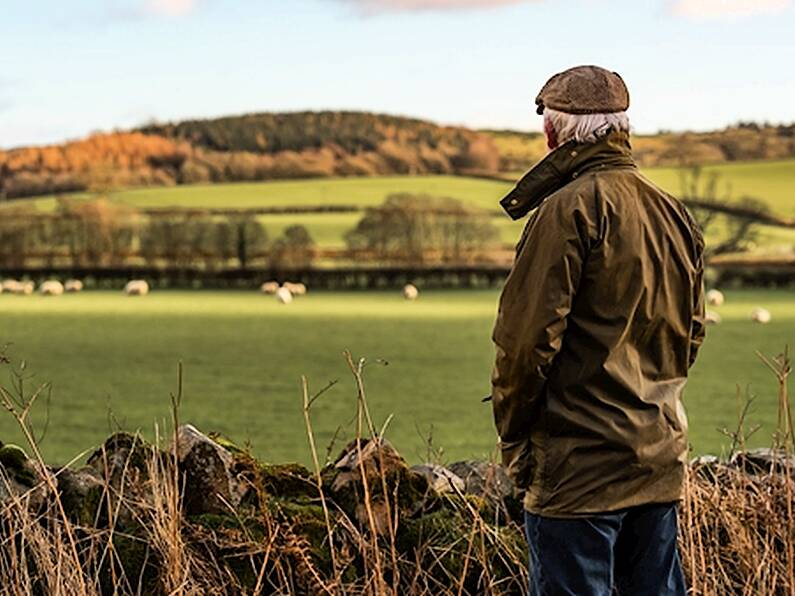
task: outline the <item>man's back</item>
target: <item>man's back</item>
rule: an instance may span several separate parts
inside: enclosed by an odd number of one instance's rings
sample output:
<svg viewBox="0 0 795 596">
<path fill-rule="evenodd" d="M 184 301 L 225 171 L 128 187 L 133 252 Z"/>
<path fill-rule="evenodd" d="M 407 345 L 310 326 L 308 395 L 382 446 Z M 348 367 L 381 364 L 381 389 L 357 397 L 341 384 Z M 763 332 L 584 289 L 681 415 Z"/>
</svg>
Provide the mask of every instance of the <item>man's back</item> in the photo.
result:
<svg viewBox="0 0 795 596">
<path fill-rule="evenodd" d="M 528 399 L 515 401 L 512 407 L 521 407 L 529 443 L 521 447 L 527 460 L 525 509 L 538 514 L 565 516 L 611 511 L 642 504 L 672 502 L 680 499 L 687 446 L 686 419 L 680 400 L 688 370 L 702 335 L 697 314 L 700 308 L 702 236 L 682 205 L 646 180 L 630 162 L 604 164 L 600 157 L 623 151 L 624 138 L 614 134 L 575 170 L 574 180 L 547 198 L 527 225 L 512 272 L 503 292 L 494 338 L 498 348 L 496 387 L 520 384 Z M 512 354 L 511 362 L 501 369 L 499 354 Z M 530 380 L 514 378 L 530 373 Z"/>
</svg>

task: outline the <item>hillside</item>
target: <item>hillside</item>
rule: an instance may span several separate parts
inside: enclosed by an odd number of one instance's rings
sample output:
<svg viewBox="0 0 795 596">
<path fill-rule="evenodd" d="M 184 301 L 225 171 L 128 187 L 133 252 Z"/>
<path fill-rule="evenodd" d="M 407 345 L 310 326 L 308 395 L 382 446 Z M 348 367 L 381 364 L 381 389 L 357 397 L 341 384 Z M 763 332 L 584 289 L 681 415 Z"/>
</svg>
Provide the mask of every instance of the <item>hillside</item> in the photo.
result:
<svg viewBox="0 0 795 596">
<path fill-rule="evenodd" d="M 718 164 L 741 161 L 781 160 L 795 157 L 795 124 L 774 126 L 751 123 L 740 123 L 721 130 L 701 133 L 687 132 L 680 133 L 662 132 L 655 135 L 633 135 L 632 142 L 635 159 L 644 167 Z M 547 150 L 544 137 L 541 133 L 504 130 L 481 131 L 493 137 L 500 156 L 500 170 L 508 172 L 521 171 L 544 156 Z"/>
<path fill-rule="evenodd" d="M 497 170 L 498 154 L 490 135 L 461 128 L 442 127 L 421 120 L 354 112 L 305 112 L 281 114 L 258 114 L 164 125 L 151 125 L 136 131 L 94 135 L 86 139 L 54 146 L 23 148 L 0 152 L 0 197 L 11 198 L 113 188 L 337 176 L 363 176 L 397 174 L 442 174 Z"/>
<path fill-rule="evenodd" d="M 547 152 L 542 134 L 511 131 L 476 131 L 458 127 L 446 127 L 422 120 L 361 112 L 325 112 L 265 113 L 164 124 L 152 124 L 133 131 L 90 135 L 85 139 L 44 147 L 25 147 L 0 152 L 0 199 L 126 188 L 327 177 L 516 172 L 527 169 Z M 666 133 L 632 138 L 637 160 L 643 166 L 675 166 L 795 158 L 795 125 L 781 126 L 742 124 L 719 131 L 704 133 Z"/>
</svg>

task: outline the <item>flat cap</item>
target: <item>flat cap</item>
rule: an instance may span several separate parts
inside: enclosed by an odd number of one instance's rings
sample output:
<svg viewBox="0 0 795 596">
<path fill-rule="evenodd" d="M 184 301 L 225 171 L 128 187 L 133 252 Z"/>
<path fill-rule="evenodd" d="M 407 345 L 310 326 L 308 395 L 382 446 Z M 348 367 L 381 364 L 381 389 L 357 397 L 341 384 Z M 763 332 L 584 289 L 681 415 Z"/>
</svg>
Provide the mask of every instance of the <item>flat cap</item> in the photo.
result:
<svg viewBox="0 0 795 596">
<path fill-rule="evenodd" d="M 625 111 L 629 106 L 629 94 L 626 86 L 619 74 L 594 65 L 584 65 L 571 68 L 555 75 L 548 80 L 536 97 L 537 113 L 542 114 L 545 107 L 571 114 L 611 113 Z"/>
</svg>

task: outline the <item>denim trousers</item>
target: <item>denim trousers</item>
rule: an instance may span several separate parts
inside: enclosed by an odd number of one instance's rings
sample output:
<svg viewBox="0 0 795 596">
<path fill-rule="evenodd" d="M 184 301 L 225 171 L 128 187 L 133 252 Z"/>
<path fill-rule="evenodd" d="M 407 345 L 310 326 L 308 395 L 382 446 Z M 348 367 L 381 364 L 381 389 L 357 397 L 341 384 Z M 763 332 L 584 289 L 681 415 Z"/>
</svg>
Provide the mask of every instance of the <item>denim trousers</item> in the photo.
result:
<svg viewBox="0 0 795 596">
<path fill-rule="evenodd" d="M 548 518 L 525 512 L 525 530 L 529 546 L 530 596 L 609 596 L 616 594 L 623 596 L 685 596 L 686 589 L 677 548 L 677 512 L 675 504 L 653 504 L 580 518 Z"/>
</svg>

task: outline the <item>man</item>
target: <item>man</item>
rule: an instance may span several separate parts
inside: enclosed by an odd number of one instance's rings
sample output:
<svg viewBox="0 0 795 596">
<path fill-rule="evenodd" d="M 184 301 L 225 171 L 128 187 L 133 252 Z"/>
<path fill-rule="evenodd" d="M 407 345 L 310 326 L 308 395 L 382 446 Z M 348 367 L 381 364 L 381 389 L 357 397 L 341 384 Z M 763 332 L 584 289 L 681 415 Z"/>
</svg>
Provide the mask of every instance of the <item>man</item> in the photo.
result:
<svg viewBox="0 0 795 596">
<path fill-rule="evenodd" d="M 697 226 L 679 202 L 643 177 L 632 160 L 629 138 L 629 94 L 619 74 L 593 66 L 580 66 L 555 75 L 542 88 L 536 100 L 551 152 L 525 176 L 500 203 L 514 220 L 535 209 L 517 245 L 515 261 L 502 293 L 493 336 L 497 359 L 492 377 L 493 410 L 505 464 L 524 494 L 533 594 L 609 595 L 615 590 L 628 596 L 686 594 L 676 546 L 676 503 L 681 499 L 687 452 L 687 423 L 681 400 L 686 378 L 704 336 L 702 237 Z"/>
</svg>

